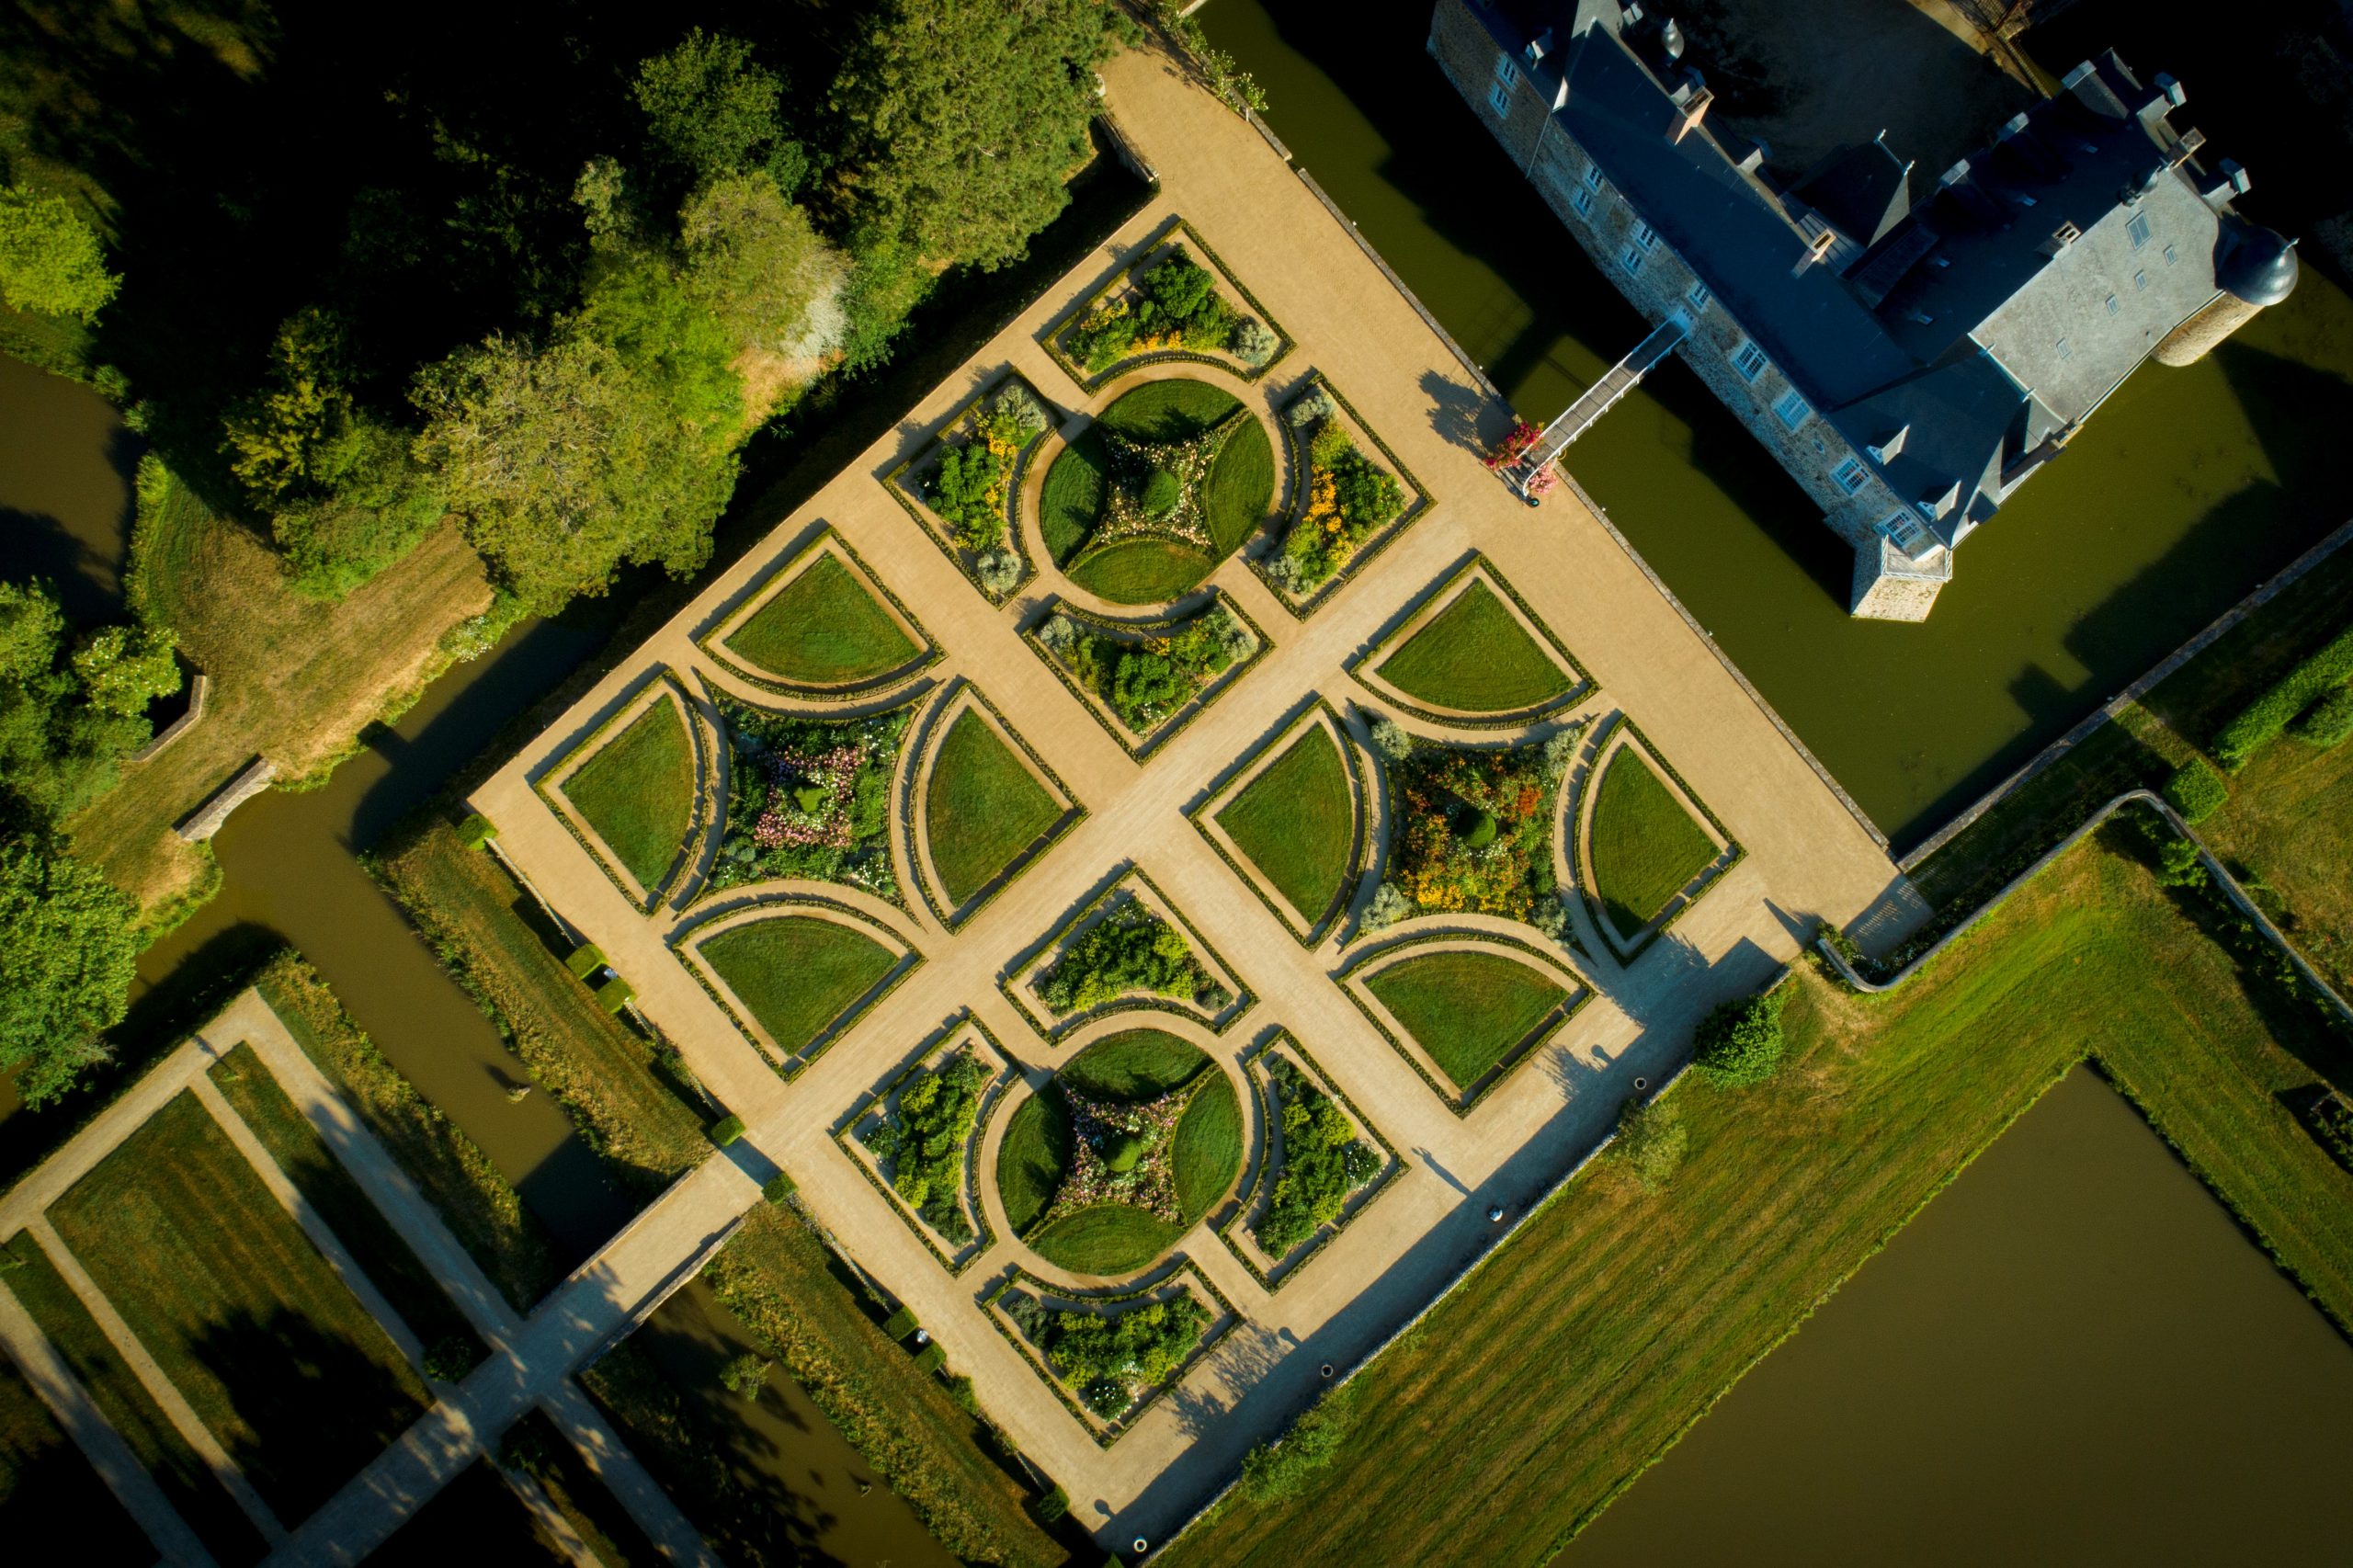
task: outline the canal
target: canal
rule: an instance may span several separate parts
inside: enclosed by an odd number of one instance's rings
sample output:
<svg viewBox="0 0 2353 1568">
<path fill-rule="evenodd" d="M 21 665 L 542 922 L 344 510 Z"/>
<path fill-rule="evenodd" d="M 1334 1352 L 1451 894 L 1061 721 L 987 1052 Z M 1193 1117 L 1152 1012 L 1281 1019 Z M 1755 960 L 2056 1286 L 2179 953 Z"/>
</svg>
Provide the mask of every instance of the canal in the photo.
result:
<svg viewBox="0 0 2353 1568">
<path fill-rule="evenodd" d="M 2086 1068 L 2059 1084 L 1569 1547 L 1566 1568 L 1738 1561 L 1759 1568 L 1824 1562 L 2147 1564 L 2340 1561 L 2353 1521 L 2341 1460 L 2353 1450 L 2353 1350 L 2258 1250 L 2126 1101 Z"/>
<path fill-rule="evenodd" d="M 2337 437 L 2353 413 L 2353 299 L 2308 260 L 2297 292 L 2196 368 L 2146 367 L 2089 422 L 2081 437 L 1958 553 L 1956 575 L 1924 627 L 1857 622 L 1845 613 L 1851 560 L 1797 488 L 1679 361 L 1664 367 L 1567 452 L 1566 465 L 1813 751 L 1899 846 L 1915 842 L 2347 517 L 2353 448 Z M 1267 88 L 1272 129 L 1526 418 L 1549 419 L 1638 340 L 1644 325 L 1570 241 L 1426 55 L 1430 0 L 1212 0 L 1199 15 L 1211 38 Z M 2215 78 L 2254 65 L 2222 40 L 2188 47 L 2138 8 L 2090 0 L 2067 13 L 2064 70 L 2089 39 L 2108 38 L 2143 72 L 2170 69 L 2190 85 L 2193 122 L 2256 170 L 2258 196 L 2297 177 L 2233 139 L 2267 119 Z"/>
</svg>

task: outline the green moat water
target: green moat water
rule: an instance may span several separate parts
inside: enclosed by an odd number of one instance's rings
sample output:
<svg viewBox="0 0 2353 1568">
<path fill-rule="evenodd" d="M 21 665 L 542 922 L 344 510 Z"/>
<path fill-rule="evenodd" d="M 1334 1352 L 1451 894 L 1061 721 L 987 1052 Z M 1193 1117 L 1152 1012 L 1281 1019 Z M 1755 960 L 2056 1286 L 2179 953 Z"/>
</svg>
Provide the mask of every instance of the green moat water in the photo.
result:
<svg viewBox="0 0 2353 1568">
<path fill-rule="evenodd" d="M 2353 298 L 2308 264 L 2296 293 L 2193 369 L 2146 367 L 2099 411 L 2068 449 L 1958 552 L 1956 574 L 1926 626 L 1860 623 L 1846 614 L 1851 559 L 1797 487 L 1680 362 L 1670 361 L 1567 452 L 1567 466 L 1801 737 L 1900 848 L 1919 839 L 2353 513 L 2353 446 L 2338 437 L 2353 412 Z M 1645 324 L 1577 249 L 1425 53 L 1430 0 L 1214 0 L 1199 14 L 1211 35 L 1268 90 L 1271 127 L 1525 417 L 1549 419 L 1642 337 Z M 2171 68 L 2197 87 L 2203 63 L 2120 38 L 2126 57 L 2145 70 Z M 2230 125 L 2204 91 L 2195 120 L 2227 155 Z"/>
</svg>

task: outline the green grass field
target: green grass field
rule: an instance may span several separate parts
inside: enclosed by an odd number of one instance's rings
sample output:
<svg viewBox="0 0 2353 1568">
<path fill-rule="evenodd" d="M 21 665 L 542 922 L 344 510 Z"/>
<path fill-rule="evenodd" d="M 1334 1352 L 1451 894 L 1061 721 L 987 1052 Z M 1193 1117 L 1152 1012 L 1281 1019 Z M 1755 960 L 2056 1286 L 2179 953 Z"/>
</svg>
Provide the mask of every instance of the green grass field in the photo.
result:
<svg viewBox="0 0 2353 1568">
<path fill-rule="evenodd" d="M 813 1042 L 887 977 L 899 963 L 898 956 L 861 932 L 833 921 L 808 915 L 782 915 L 757 920 L 730 928 L 700 943 L 699 950 L 783 1053 L 793 1054 Z"/>
<path fill-rule="evenodd" d="M 1025 1233 L 1051 1203 L 1070 1158 L 1073 1133 L 1068 1114 L 1059 1096 L 1043 1090 L 1024 1100 L 1012 1118 L 998 1151 L 996 1180 L 1008 1223 L 1017 1233 Z"/>
<path fill-rule="evenodd" d="M 183 1091 L 51 1207 L 48 1215 L 72 1251 L 189 1403 L 281 1518 L 303 1518 L 431 1404 L 423 1382 L 271 1194 L 192 1093 Z"/>
<path fill-rule="evenodd" d="M 694 752 L 675 698 L 665 696 L 605 743 L 594 756 L 562 783 L 562 792 L 638 884 L 651 894 L 664 882 L 677 856 L 692 819 L 695 801 Z"/>
<path fill-rule="evenodd" d="M 1145 383 L 1120 397 L 1101 414 L 1097 423 L 1137 440 L 1169 441 L 1187 440 L 1210 429 L 1239 405 L 1236 399 L 1206 382 L 1180 377 Z"/>
<path fill-rule="evenodd" d="M 1609 761 L 1599 782 L 1590 835 L 1594 884 L 1609 919 L 1620 936 L 1631 938 L 1663 911 L 1670 901 L 1717 857 L 1716 846 L 1633 746 L 1620 746 Z"/>
<path fill-rule="evenodd" d="M 549 1239 L 516 1191 L 471 1137 L 423 1096 L 351 1020 L 314 971 L 290 952 L 273 960 L 255 980 L 264 997 L 312 1060 L 326 1074 L 412 1177 L 461 1244 L 517 1310 L 529 1309 L 560 1276 Z"/>
<path fill-rule="evenodd" d="M 1238 1096 L 1221 1073 L 1217 1080 L 1204 1086 L 1191 1100 L 1172 1136 L 1177 1199 L 1188 1223 L 1201 1216 L 1226 1195 L 1242 1166 L 1245 1128 Z"/>
<path fill-rule="evenodd" d="M 454 1339 L 468 1346 L 469 1364 L 479 1360 L 485 1348 L 444 1290 L 330 1150 L 249 1045 L 240 1044 L 208 1071 L 210 1079 L 289 1178 L 351 1254 L 391 1306 L 426 1348 Z"/>
<path fill-rule="evenodd" d="M 1040 529 L 1050 555 L 1079 586 L 1109 602 L 1127 605 L 1162 604 L 1192 591 L 1263 522 L 1270 508 L 1275 478 L 1274 449 L 1263 428 L 1255 418 L 1230 437 L 1202 486 L 1201 504 L 1214 549 L 1209 552 L 1166 539 L 1144 537 L 1123 540 L 1089 554 L 1084 547 L 1106 502 L 1111 460 L 1105 442 L 1092 428 L 1065 449 L 1049 471 L 1040 494 Z M 1206 431 L 1241 405 L 1232 396 L 1202 381 L 1181 379 L 1147 383 L 1116 400 L 1096 422 L 1104 429 L 1146 441 L 1185 440 Z"/>
<path fill-rule="evenodd" d="M 1474 714 L 1507 713 L 1536 707 L 1569 692 L 1575 681 L 1522 626 L 1501 599 L 1483 582 L 1475 580 L 1375 669 L 1380 677 L 1408 696 L 1437 708 Z"/>
<path fill-rule="evenodd" d="M 0 1519 L 19 1551 L 31 1552 L 40 1540 L 69 1543 L 72 1561 L 90 1568 L 146 1568 L 155 1561 L 156 1551 L 10 1359 L 0 1356 Z"/>
<path fill-rule="evenodd" d="M 1083 556 L 1067 570 L 1072 582 L 1108 602 L 1122 605 L 1161 604 L 1180 597 L 1199 585 L 1216 566 L 1216 560 L 1194 547 L 1174 540 L 1146 536 L 1123 540 Z"/>
<path fill-rule="evenodd" d="M 665 1076 L 676 1071 L 650 1042 L 597 1003 L 591 991 L 565 970 L 534 903 L 492 855 L 469 849 L 438 811 L 429 811 L 393 830 L 369 857 L 369 866 L 454 977 L 476 1000 L 539 1085 L 556 1099 L 623 1188 L 650 1193 L 691 1168 L 710 1152 L 703 1115 Z"/>
<path fill-rule="evenodd" d="M 1494 953 L 1458 950 L 1410 955 L 1372 973 L 1365 982 L 1367 988 L 1457 1086 L 1468 1089 L 1518 1047 L 1569 994 L 1554 979 L 1523 962 Z"/>
<path fill-rule="evenodd" d="M 1275 460 L 1271 444 L 1263 426 L 1254 417 L 1229 437 L 1209 475 L 1202 503 L 1217 559 L 1222 560 L 1246 541 L 1266 519 L 1271 505 L 1275 481 Z"/>
<path fill-rule="evenodd" d="M 2340 994 L 2353 994 L 2353 740 L 2322 750 L 2290 735 L 2274 741 L 2256 756 L 2234 779 L 2231 802 L 2198 830 L 2220 857 L 2247 868 L 2257 898 Z"/>
<path fill-rule="evenodd" d="M 5 1284 L 176 1510 L 220 1562 L 249 1564 L 263 1555 L 263 1539 L 113 1348 L 92 1316 L 30 1233 L 19 1232 L 6 1243 Z M 11 1517 L 4 1487 L 0 1487 L 0 1517 Z"/>
<path fill-rule="evenodd" d="M 1108 453 L 1101 437 L 1092 427 L 1066 447 L 1050 468 L 1040 492 L 1040 533 L 1050 556 L 1058 566 L 1065 565 L 1082 545 L 1100 511 L 1108 482 Z"/>
<path fill-rule="evenodd" d="M 753 666 L 787 682 L 821 686 L 850 684 L 883 676 L 907 664 L 920 651 L 884 608 L 835 555 L 822 553 L 730 635 L 723 645 Z"/>
<path fill-rule="evenodd" d="M 926 843 L 949 907 L 958 910 L 1027 854 L 1063 815 L 1060 806 L 1019 756 L 977 712 L 968 709 L 956 719 L 938 748 L 926 789 Z"/>
<path fill-rule="evenodd" d="M 1320 927 L 1347 888 L 1355 842 L 1355 804 L 1343 761 L 1326 731 L 1318 724 L 1305 732 L 1216 814 L 1216 822 L 1312 930 Z"/>
<path fill-rule="evenodd" d="M 2353 1325 L 2353 1180 L 2301 1130 L 2279 1096 L 2313 1080 L 2309 1060 L 2344 1063 L 2346 1048 L 2245 973 L 2134 863 L 2111 851 L 2113 829 L 2062 861 L 1969 934 L 1906 989 L 1881 999 L 1845 994 L 1807 972 L 1785 1016 L 1790 1053 L 1777 1079 L 1749 1091 L 1715 1091 L 1695 1078 L 1675 1091 L 1690 1142 L 1681 1171 L 1655 1194 L 1601 1160 L 1359 1381 L 1357 1424 L 1332 1470 L 1285 1505 L 1233 1504 L 1170 1552 L 1171 1561 L 1200 1565 L 1336 1560 L 1470 1563 L 1543 1561 L 1634 1477 L 2086 1051 L 2340 1325 Z"/>
</svg>

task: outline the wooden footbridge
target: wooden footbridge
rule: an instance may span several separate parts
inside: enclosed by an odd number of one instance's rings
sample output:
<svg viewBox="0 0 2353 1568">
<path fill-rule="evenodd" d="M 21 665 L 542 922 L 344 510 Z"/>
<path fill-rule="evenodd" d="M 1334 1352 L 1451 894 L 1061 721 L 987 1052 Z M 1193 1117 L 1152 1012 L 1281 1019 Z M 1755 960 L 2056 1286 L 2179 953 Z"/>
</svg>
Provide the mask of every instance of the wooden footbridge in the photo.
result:
<svg viewBox="0 0 2353 1568">
<path fill-rule="evenodd" d="M 1538 494 L 1538 478 L 1560 453 L 1636 386 L 1647 371 L 1663 360 L 1688 335 L 1689 321 L 1679 312 L 1660 323 L 1630 353 L 1578 397 L 1545 428 L 1518 461 L 1502 471 L 1506 482 L 1532 504 Z"/>
</svg>

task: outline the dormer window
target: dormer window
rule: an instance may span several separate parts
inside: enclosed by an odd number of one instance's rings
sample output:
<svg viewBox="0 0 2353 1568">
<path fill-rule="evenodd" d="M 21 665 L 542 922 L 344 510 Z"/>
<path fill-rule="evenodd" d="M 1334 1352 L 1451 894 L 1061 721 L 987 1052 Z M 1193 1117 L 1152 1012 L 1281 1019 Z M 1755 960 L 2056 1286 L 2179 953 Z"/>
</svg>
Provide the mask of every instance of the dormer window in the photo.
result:
<svg viewBox="0 0 2353 1568">
<path fill-rule="evenodd" d="M 1589 218 L 1594 205 L 1594 190 L 1589 187 L 1580 187 L 1572 197 L 1572 208 L 1581 216 Z"/>
<path fill-rule="evenodd" d="M 1638 275 L 1647 258 L 1647 250 L 1638 242 L 1628 244 L 1620 257 L 1620 265 L 1629 275 Z"/>
<path fill-rule="evenodd" d="M 1588 161 L 1584 171 L 1584 182 L 1588 188 L 1598 190 L 1603 187 L 1604 176 L 1597 163 Z"/>
<path fill-rule="evenodd" d="M 1511 89 L 1506 82 L 1498 81 L 1491 84 L 1488 95 L 1488 102 L 1492 111 L 1499 117 L 1506 117 L 1510 111 Z"/>
<path fill-rule="evenodd" d="M 2147 213 L 2137 213 L 2128 221 L 2127 231 L 2132 248 L 2138 250 L 2145 246 L 2151 238 L 2151 224 Z"/>
</svg>

